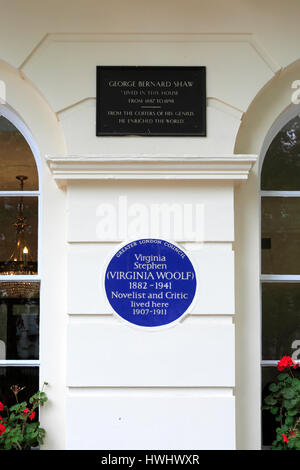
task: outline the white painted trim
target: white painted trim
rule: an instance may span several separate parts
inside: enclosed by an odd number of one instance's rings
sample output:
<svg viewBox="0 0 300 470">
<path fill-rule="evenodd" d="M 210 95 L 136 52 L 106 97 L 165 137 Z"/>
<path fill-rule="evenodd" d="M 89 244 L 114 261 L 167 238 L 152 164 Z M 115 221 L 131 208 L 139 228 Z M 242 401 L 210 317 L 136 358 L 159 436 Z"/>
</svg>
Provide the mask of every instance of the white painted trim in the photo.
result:
<svg viewBox="0 0 300 470">
<path fill-rule="evenodd" d="M 277 360 L 262 360 L 261 363 L 262 367 L 272 367 L 277 366 L 277 365 L 279 361 L 279 359 Z M 299 360 L 297 360 L 293 362 L 300 364 L 300 361 Z"/>
<path fill-rule="evenodd" d="M 287 282 L 291 283 L 296 282 L 294 283 L 300 282 L 300 275 L 289 275 L 281 274 L 283 275 L 275 274 L 261 274 L 261 276 L 260 278 L 262 283 L 273 282 L 271 283 L 277 282 L 282 283 Z"/>
<path fill-rule="evenodd" d="M 196 180 L 246 180 L 252 167 L 257 159 L 257 155 L 214 155 L 210 156 L 161 154 L 135 155 L 100 155 L 63 156 L 65 155 L 46 156 L 47 162 L 56 182 L 60 186 L 65 186 L 68 180 L 111 179 L 134 179 L 161 180 L 165 179 Z"/>
<path fill-rule="evenodd" d="M 26 197 L 33 197 L 41 195 L 39 191 L 0 191 L 0 198 L 1 196 L 8 197 L 21 197 L 19 196 Z"/>
<path fill-rule="evenodd" d="M 22 281 L 27 282 L 39 282 L 40 280 L 40 276 L 36 275 L 0 275 L 0 281 L 14 282 L 18 282 Z"/>
<path fill-rule="evenodd" d="M 264 190 L 260 192 L 262 198 L 263 197 L 300 197 L 300 191 L 272 191 Z"/>
</svg>

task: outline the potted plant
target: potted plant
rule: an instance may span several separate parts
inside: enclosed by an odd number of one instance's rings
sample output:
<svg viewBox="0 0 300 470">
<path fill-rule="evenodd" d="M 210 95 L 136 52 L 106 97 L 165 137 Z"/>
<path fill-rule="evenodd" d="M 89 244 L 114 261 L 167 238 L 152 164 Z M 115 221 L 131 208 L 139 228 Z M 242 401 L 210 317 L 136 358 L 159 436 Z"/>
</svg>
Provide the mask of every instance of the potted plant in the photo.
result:
<svg viewBox="0 0 300 470">
<path fill-rule="evenodd" d="M 277 377 L 276 381 L 269 386 L 270 394 L 265 399 L 263 409 L 268 410 L 273 414 L 278 425 L 276 429 L 276 437 L 272 444 L 272 450 L 300 450 L 300 379 L 295 376 L 294 371 L 300 366 L 289 356 L 283 356 L 281 360 L 278 362 L 277 367 L 280 373 Z"/>
<path fill-rule="evenodd" d="M 10 389 L 15 396 L 16 404 L 10 407 L 6 406 L 0 401 L 0 450 L 29 450 L 43 443 L 44 439 L 46 433 L 44 429 L 40 427 L 40 422 L 36 420 L 36 410 L 39 406 L 43 406 L 48 399 L 44 390 L 44 386 L 48 384 L 44 382 L 42 389 L 30 397 L 28 401 L 19 402 L 18 394 L 26 387 L 20 387 L 17 385 L 13 385 Z"/>
</svg>

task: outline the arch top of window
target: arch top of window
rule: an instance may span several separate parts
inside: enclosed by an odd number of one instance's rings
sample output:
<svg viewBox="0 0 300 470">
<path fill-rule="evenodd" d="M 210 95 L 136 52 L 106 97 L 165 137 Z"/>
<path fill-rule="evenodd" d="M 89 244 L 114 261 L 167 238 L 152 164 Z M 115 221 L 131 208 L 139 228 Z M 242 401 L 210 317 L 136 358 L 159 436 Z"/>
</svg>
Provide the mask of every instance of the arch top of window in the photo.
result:
<svg viewBox="0 0 300 470">
<path fill-rule="evenodd" d="M 5 117 L 0 115 L 0 191 L 18 191 L 22 189 L 25 191 L 34 191 L 39 189 L 38 172 L 35 158 L 29 145 L 22 133 Z M 22 185 L 19 176 L 24 176 Z"/>
<path fill-rule="evenodd" d="M 300 114 L 289 120 L 276 135 L 272 141 L 266 153 L 263 163 L 261 175 L 261 190 L 284 191 L 300 191 Z"/>
</svg>

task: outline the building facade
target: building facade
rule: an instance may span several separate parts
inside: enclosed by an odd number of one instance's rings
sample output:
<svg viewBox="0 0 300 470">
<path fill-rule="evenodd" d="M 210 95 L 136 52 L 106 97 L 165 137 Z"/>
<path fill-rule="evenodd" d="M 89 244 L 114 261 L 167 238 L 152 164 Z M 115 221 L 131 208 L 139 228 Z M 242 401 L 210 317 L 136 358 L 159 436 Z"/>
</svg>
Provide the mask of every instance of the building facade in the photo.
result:
<svg viewBox="0 0 300 470">
<path fill-rule="evenodd" d="M 33 263 L 26 274 L 6 265 L 0 274 L 1 309 L 0 342 L 1 391 L 20 377 L 29 384 L 48 382 L 49 403 L 41 411 L 41 421 L 47 432 L 44 449 L 260 449 L 262 445 L 261 395 L 273 372 L 279 355 L 297 353 L 298 284 L 300 276 L 297 260 L 299 229 L 297 225 L 299 132 L 300 78 L 298 0 L 249 2 L 233 0 L 144 2 L 128 1 L 53 2 L 40 5 L 33 0 L 24 3 L 13 1 L 3 9 L 0 48 L 0 165 L 1 261 L 9 261 L 14 245 L 10 219 L 25 213 L 30 230 L 28 240 L 31 262 L 23 245 L 22 263 Z M 96 136 L 96 66 L 206 67 L 206 136 Z M 102 280 L 108 262 L 124 244 L 151 236 L 174 243 L 190 257 L 197 275 L 197 290 L 192 309 L 179 322 L 155 331 L 134 327 L 117 316 L 108 302 Z M 160 210 L 158 218 L 152 216 L 153 205 Z M 281 162 L 284 151 L 289 157 Z M 30 318 L 34 325 L 23 324 Z"/>
</svg>

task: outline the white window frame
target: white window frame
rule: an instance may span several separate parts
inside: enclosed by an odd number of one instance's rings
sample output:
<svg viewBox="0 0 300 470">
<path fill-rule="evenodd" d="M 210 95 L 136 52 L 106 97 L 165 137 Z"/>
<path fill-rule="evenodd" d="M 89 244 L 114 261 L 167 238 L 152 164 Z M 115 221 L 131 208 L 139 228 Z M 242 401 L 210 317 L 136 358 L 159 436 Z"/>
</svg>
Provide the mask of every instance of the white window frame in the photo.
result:
<svg viewBox="0 0 300 470">
<path fill-rule="evenodd" d="M 40 249 L 41 243 L 41 213 L 42 201 L 41 190 L 42 182 L 41 161 L 37 146 L 33 137 L 26 125 L 18 115 L 7 105 L 0 104 L 0 116 L 2 116 L 12 123 L 16 127 L 26 140 L 32 152 L 36 164 L 38 175 L 38 190 L 30 191 L 0 191 L 0 197 L 12 197 L 29 196 L 38 198 L 38 218 L 37 249 L 38 253 L 37 260 L 37 275 L 0 275 L 0 281 L 13 282 L 23 281 L 38 282 L 40 283 L 40 293 L 39 298 L 41 298 L 42 280 L 41 272 L 42 272 Z M 39 360 L 0 360 L 0 367 L 40 367 L 40 334 L 39 337 Z M 39 307 L 39 323 L 41 320 L 41 312 Z"/>
</svg>

